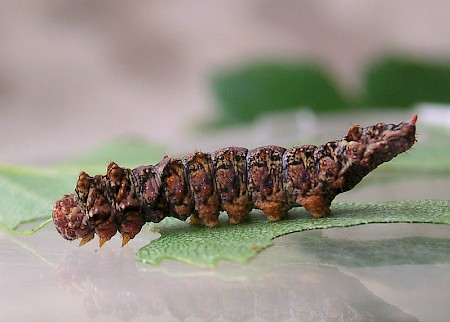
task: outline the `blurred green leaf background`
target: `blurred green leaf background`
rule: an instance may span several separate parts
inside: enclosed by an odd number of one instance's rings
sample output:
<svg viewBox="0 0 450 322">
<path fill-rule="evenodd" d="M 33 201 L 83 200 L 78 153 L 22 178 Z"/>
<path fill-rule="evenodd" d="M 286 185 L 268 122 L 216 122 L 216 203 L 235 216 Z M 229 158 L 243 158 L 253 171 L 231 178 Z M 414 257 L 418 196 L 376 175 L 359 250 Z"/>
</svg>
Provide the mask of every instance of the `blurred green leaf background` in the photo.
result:
<svg viewBox="0 0 450 322">
<path fill-rule="evenodd" d="M 247 122 L 254 120 L 264 113 L 296 109 L 306 107 L 317 113 L 348 111 L 359 109 L 370 109 L 409 108 L 419 103 L 450 103 L 450 64 L 424 61 L 409 58 L 405 56 L 387 56 L 368 65 L 362 80 L 362 89 L 360 93 L 347 93 L 343 92 L 330 73 L 318 63 L 312 62 L 287 62 L 272 60 L 261 60 L 217 72 L 211 76 L 211 88 L 217 100 L 220 111 L 220 117 L 219 124 L 227 124 Z"/>
</svg>

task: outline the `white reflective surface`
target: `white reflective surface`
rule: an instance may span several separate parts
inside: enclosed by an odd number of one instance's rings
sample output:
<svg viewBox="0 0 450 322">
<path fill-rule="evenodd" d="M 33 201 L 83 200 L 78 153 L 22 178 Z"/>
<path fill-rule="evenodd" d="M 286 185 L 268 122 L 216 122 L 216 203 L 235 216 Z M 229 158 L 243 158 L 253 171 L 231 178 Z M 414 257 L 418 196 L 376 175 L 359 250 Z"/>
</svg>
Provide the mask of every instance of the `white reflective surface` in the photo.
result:
<svg viewBox="0 0 450 322">
<path fill-rule="evenodd" d="M 81 247 L 63 240 L 51 225 L 31 237 L 0 234 L 0 321 L 42 320 L 67 321 L 83 320 L 102 321 L 107 320 L 130 321 L 262 321 L 352 321 L 385 320 L 408 321 L 417 319 L 423 321 L 450 320 L 450 273 L 450 227 L 443 225 L 415 224 L 391 224 L 387 225 L 371 225 L 296 233 L 276 239 L 275 245 L 264 251 L 248 264 L 221 263 L 216 270 L 204 270 L 168 260 L 158 267 L 138 263 L 134 252 L 158 235 L 144 231 L 124 248 L 120 248 L 119 238 L 115 238 L 100 249 L 93 243 Z M 415 253 L 415 249 L 427 253 L 428 258 Z M 383 263 L 372 259 L 383 258 Z"/>
</svg>

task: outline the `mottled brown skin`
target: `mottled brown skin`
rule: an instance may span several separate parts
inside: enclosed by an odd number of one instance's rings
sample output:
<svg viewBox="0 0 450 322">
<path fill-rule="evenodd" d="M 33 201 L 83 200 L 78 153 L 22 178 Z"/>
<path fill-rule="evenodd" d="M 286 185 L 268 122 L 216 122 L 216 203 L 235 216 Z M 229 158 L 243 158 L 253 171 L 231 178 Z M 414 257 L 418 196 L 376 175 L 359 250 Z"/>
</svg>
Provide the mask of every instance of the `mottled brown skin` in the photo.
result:
<svg viewBox="0 0 450 322">
<path fill-rule="evenodd" d="M 261 209 L 270 221 L 278 221 L 284 216 L 290 208 L 286 201 L 286 195 L 283 188 L 282 167 L 282 159 L 285 149 L 277 146 L 267 146 L 254 149 L 248 152 L 247 160 L 248 182 L 248 189 L 255 208 Z"/>
<path fill-rule="evenodd" d="M 252 205 L 247 186 L 247 163 L 246 159 L 248 151 L 246 148 L 234 147 L 228 147 L 212 153 L 212 159 L 215 170 L 215 179 L 217 190 L 219 194 L 221 203 L 221 210 L 227 211 L 230 223 L 237 224 L 245 220 L 252 209 Z"/>
<path fill-rule="evenodd" d="M 188 177 L 189 187 L 193 197 L 194 205 L 193 215 L 197 217 L 205 226 L 211 227 L 215 227 L 219 226 L 219 195 L 216 187 L 212 160 L 210 154 L 197 151 L 191 154 L 186 155 L 182 160 Z"/>
<path fill-rule="evenodd" d="M 183 164 L 180 159 L 174 159 L 166 157 L 159 163 L 159 167 L 161 174 L 164 198 L 167 202 L 167 208 L 169 216 L 177 218 L 181 220 L 185 220 L 192 214 L 194 205 L 188 184 L 188 180 L 185 173 Z"/>
<path fill-rule="evenodd" d="M 290 208 L 302 206 L 314 216 L 321 217 L 329 214 L 331 203 L 337 194 L 350 190 L 376 167 L 410 148 L 414 144 L 417 114 L 410 121 L 394 124 L 381 123 L 363 128 L 353 124 L 346 136 L 340 140 L 328 142 L 318 147 L 311 145 L 298 146 L 286 149 L 276 146 L 259 147 L 250 151 L 239 147 L 230 147 L 219 150 L 211 154 L 197 151 L 179 159 L 166 157 L 156 165 L 143 166 L 133 169 L 122 168 L 113 162 L 109 164 L 106 175 L 90 176 L 84 172 L 80 173 L 74 194 L 66 195 L 55 203 L 53 210 L 53 221 L 58 232 L 68 240 L 81 239 L 80 245 L 92 240 L 95 234 L 100 236 L 100 247 L 118 231 L 122 234 L 123 246 L 138 233 L 146 222 L 159 222 L 168 215 L 185 221 L 191 215 L 191 221 L 210 227 L 219 226 L 219 213 L 222 209 L 227 212 L 231 223 L 241 223 L 253 208 L 261 209 L 270 221 L 280 220 Z"/>
</svg>

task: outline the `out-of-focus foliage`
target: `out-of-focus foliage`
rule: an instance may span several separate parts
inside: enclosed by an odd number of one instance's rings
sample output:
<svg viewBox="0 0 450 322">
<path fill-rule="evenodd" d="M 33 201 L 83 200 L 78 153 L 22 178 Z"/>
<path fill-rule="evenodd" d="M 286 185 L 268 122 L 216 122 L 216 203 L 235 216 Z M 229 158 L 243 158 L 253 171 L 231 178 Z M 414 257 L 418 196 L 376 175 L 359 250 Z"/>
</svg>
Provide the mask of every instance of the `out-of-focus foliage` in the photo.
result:
<svg viewBox="0 0 450 322">
<path fill-rule="evenodd" d="M 360 106 L 370 106 L 382 108 L 399 107 L 409 107 L 417 103 L 423 102 L 444 103 L 450 103 L 450 64 L 442 64 L 392 57 L 384 60 L 369 67 L 365 80 L 365 93 Z"/>
<path fill-rule="evenodd" d="M 318 112 L 331 111 L 336 111 L 346 107 L 346 102 L 328 73 L 314 64 L 304 64 L 273 62 L 260 62 L 214 75 L 212 85 L 214 92 L 218 99 L 219 105 L 224 122 L 244 122 L 253 120 L 260 114 L 273 111 L 295 109 L 301 107 L 308 107 Z"/>
<path fill-rule="evenodd" d="M 342 111 L 351 108 L 365 109 L 370 108 L 408 108 L 418 103 L 428 102 L 435 103 L 450 103 L 450 64 L 437 63 L 414 60 L 407 58 L 387 57 L 377 63 L 370 65 L 363 80 L 362 93 L 355 93 L 350 97 L 339 90 L 339 86 L 333 81 L 332 75 L 314 63 L 264 62 L 253 63 L 215 74 L 212 78 L 212 87 L 220 109 L 220 123 L 227 124 L 252 121 L 262 114 L 271 113 L 282 110 L 291 110 L 306 107 L 317 113 Z"/>
</svg>

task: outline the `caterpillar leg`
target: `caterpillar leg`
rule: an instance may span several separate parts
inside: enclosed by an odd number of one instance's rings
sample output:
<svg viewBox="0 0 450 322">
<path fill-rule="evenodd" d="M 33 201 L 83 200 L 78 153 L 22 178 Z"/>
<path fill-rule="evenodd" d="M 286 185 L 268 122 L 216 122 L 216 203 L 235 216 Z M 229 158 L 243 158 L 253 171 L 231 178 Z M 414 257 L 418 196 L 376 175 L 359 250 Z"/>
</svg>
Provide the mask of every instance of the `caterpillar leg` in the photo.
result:
<svg viewBox="0 0 450 322">
<path fill-rule="evenodd" d="M 214 228 L 219 226 L 220 225 L 219 218 L 219 213 L 217 212 L 211 212 L 209 211 L 202 214 L 200 212 L 199 216 L 200 220 L 201 220 L 202 224 L 210 228 Z"/>
<path fill-rule="evenodd" d="M 198 216 L 199 215 L 193 214 L 189 217 L 189 224 L 195 226 L 201 226 L 202 224 L 202 222 Z"/>
<path fill-rule="evenodd" d="M 206 226 L 210 228 L 214 228 L 219 226 L 220 224 L 219 219 L 219 215 L 211 214 L 206 214 L 206 217 L 204 213 L 202 218 L 198 213 L 194 212 L 189 218 L 189 224 L 195 226 Z"/>
<path fill-rule="evenodd" d="M 312 196 L 308 196 L 303 198 L 301 198 L 300 204 L 309 212 L 316 218 L 320 217 L 324 217 L 330 213 L 330 209 L 331 201 L 328 201 L 323 198 L 323 196 L 313 195 Z"/>
<path fill-rule="evenodd" d="M 238 211 L 229 210 L 228 209 L 227 214 L 229 218 L 229 222 L 232 224 L 238 224 L 243 222 L 249 218 L 249 212 L 245 210 L 245 214 L 244 212 L 238 210 Z M 192 214 L 189 220 L 189 224 L 197 226 L 200 226 L 204 225 L 203 221 L 200 219 L 198 215 L 194 214 Z M 207 226 L 210 227 L 216 227 L 220 224 L 217 221 L 217 224 L 212 222 L 213 226 Z"/>
<path fill-rule="evenodd" d="M 231 207 L 226 210 L 229 218 L 229 222 L 233 224 L 237 224 L 241 223 L 249 218 L 249 212 L 247 208 L 236 206 L 238 207 L 231 208 Z M 204 223 L 199 217 L 197 214 L 192 214 L 190 217 L 189 224 L 194 225 L 204 225 Z M 214 221 L 211 226 L 206 225 L 206 226 L 211 227 L 217 227 L 219 224 L 219 222 L 215 223 Z"/>
<path fill-rule="evenodd" d="M 267 202 L 262 204 L 261 204 L 257 207 L 265 214 L 269 221 L 270 221 L 274 222 L 279 221 L 286 215 L 288 210 L 285 205 L 286 204 L 279 203 Z"/>
<path fill-rule="evenodd" d="M 250 211 L 247 206 L 243 205 L 238 205 L 232 206 L 234 205 L 230 205 L 224 209 L 226 209 L 229 220 L 229 222 L 233 224 L 237 224 L 241 223 L 250 217 L 249 216 Z"/>
</svg>

